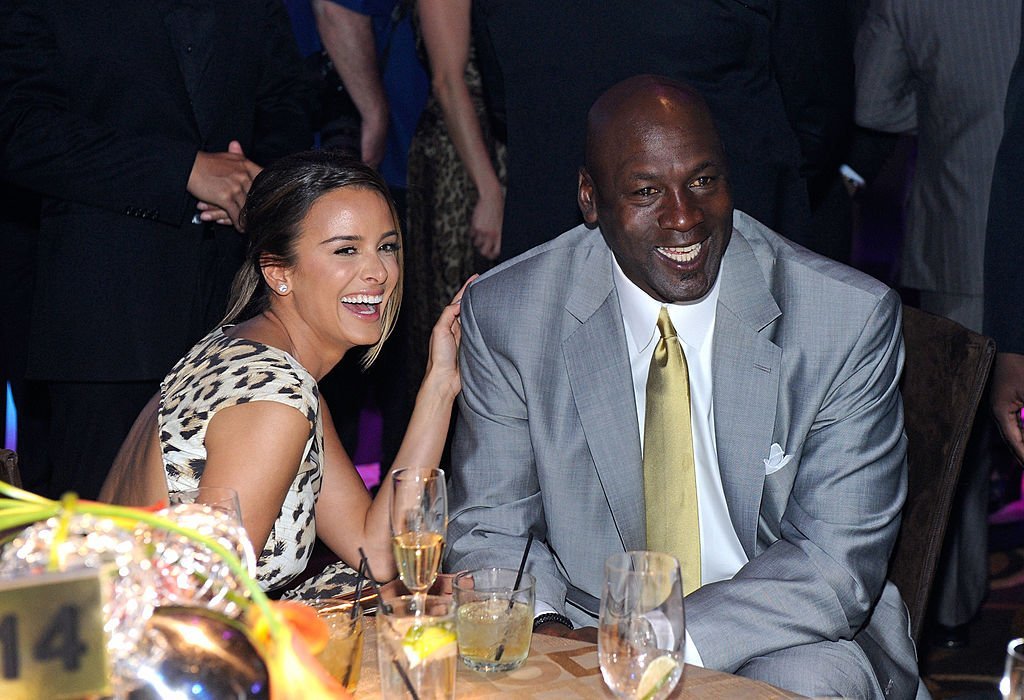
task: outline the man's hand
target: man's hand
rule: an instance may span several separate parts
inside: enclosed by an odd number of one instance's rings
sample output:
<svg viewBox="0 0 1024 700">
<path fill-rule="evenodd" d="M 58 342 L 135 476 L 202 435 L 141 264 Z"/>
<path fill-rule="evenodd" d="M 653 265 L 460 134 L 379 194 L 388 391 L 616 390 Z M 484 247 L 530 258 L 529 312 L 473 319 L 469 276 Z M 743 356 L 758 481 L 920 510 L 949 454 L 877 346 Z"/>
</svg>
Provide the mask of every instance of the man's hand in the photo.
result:
<svg viewBox="0 0 1024 700">
<path fill-rule="evenodd" d="M 598 640 L 598 631 L 596 627 L 584 627 L 576 629 L 572 629 L 558 622 L 548 622 L 537 627 L 534 631 L 537 634 L 541 634 L 572 639 L 596 644 Z"/>
<path fill-rule="evenodd" d="M 200 201 L 200 220 L 232 225 L 240 231 L 239 214 L 243 206 L 252 181 L 262 168 L 246 158 L 238 141 L 231 141 L 227 152 L 198 152 L 187 185 L 187 191 Z"/>
<path fill-rule="evenodd" d="M 995 367 L 993 372 L 990 396 L 990 405 L 1003 438 L 1013 452 L 1018 461 L 1024 464 L 1024 430 L 1021 423 L 1021 411 L 1024 406 L 1024 354 L 1000 352 L 996 355 Z"/>
</svg>

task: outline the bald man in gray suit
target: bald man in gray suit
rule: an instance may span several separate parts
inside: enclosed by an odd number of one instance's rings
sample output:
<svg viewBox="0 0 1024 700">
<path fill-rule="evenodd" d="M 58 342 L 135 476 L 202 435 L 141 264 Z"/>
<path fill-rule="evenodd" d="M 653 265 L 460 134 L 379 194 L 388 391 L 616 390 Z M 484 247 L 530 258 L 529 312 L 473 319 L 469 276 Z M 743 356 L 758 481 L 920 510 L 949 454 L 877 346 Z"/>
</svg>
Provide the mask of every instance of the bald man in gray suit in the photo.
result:
<svg viewBox="0 0 1024 700">
<path fill-rule="evenodd" d="M 982 332 L 985 232 L 993 169 L 1003 129 L 1003 108 L 1010 76 L 1021 38 L 1021 0 L 991 0 L 969 4 L 956 0 L 872 0 L 860 30 L 856 48 L 857 124 L 876 130 L 916 134 L 918 150 L 903 244 L 901 284 L 920 293 L 920 308 L 958 322 L 977 332 Z M 949 647 L 966 645 L 966 624 L 975 616 L 987 590 L 987 516 L 989 475 L 991 470 L 991 426 L 987 416 L 980 416 L 969 444 L 935 593 L 936 641 Z"/>
<path fill-rule="evenodd" d="M 559 635 L 595 625 L 606 556 L 647 547 L 643 454 L 645 388 L 657 318 L 667 312 L 677 332 L 688 368 L 700 538 L 699 586 L 686 597 L 687 661 L 769 682 L 803 694 L 869 698 L 928 697 L 919 681 L 907 614 L 898 592 L 885 578 L 906 492 L 906 443 L 898 384 L 903 360 L 900 299 L 883 284 L 788 242 L 732 206 L 727 163 L 707 106 L 691 88 L 666 78 L 639 75 L 610 88 L 591 109 L 578 201 L 586 223 L 486 274 L 471 286 L 462 302 L 462 391 L 453 457 L 449 569 L 517 565 L 529 532 L 538 536 L 527 565 L 537 580 L 538 629 Z"/>
</svg>

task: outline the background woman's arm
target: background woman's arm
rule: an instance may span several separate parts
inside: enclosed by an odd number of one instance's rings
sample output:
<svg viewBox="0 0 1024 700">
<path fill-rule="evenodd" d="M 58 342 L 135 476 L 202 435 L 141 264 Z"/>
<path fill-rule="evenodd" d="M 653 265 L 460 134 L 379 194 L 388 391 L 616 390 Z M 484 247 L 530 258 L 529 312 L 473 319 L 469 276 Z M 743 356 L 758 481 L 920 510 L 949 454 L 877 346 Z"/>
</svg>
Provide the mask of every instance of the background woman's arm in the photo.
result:
<svg viewBox="0 0 1024 700">
<path fill-rule="evenodd" d="M 504 193 L 491 161 L 490 154 L 484 142 L 482 129 L 465 81 L 465 73 L 470 43 L 470 0 L 419 0 L 417 6 L 432 77 L 432 89 L 443 111 L 446 127 L 457 153 L 477 191 L 479 198 L 473 212 L 469 234 L 474 245 L 487 259 L 495 259 L 500 250 L 504 200 Z"/>
</svg>

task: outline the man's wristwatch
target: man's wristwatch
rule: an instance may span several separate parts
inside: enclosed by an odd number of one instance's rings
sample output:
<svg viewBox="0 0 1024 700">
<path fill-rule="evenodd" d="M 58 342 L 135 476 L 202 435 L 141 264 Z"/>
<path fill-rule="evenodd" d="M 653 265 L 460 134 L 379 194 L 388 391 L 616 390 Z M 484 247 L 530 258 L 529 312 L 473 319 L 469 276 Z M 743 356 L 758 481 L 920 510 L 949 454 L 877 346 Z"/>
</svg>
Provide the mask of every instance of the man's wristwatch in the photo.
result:
<svg viewBox="0 0 1024 700">
<path fill-rule="evenodd" d="M 533 630 L 535 630 L 542 625 L 553 622 L 561 624 L 569 628 L 570 630 L 574 629 L 572 622 L 567 616 L 559 614 L 555 612 L 547 612 L 536 617 L 533 622 Z"/>
</svg>

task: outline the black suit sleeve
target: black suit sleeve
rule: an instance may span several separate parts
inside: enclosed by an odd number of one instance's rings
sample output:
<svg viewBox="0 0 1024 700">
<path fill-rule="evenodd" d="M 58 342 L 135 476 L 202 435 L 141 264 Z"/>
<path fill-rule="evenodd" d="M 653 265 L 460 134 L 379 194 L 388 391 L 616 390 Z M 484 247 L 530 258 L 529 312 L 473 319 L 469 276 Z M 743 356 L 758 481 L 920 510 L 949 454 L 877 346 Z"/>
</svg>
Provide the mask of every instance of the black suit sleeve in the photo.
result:
<svg viewBox="0 0 1024 700">
<path fill-rule="evenodd" d="M 772 28 L 772 66 L 776 73 L 788 119 L 798 138 L 801 152 L 801 173 L 807 181 L 812 209 L 816 207 L 827 192 L 847 151 L 852 124 L 854 91 L 851 31 L 844 0 L 779 0 Z"/>
<path fill-rule="evenodd" d="M 1021 204 L 1024 200 L 1024 44 L 1023 42 L 1010 78 L 1005 108 L 1004 133 L 998 153 L 993 175 L 987 225 L 984 277 L 984 331 L 995 339 L 999 351 L 1024 354 L 1024 314 L 1021 310 L 1024 303 L 1024 236 L 1021 231 Z"/>
<path fill-rule="evenodd" d="M 312 116 L 315 109 L 315 90 L 309 74 L 305 71 L 284 5 L 280 0 L 265 0 L 265 22 L 261 40 L 263 66 L 257 98 L 253 153 L 248 155 L 253 160 L 263 166 L 284 155 L 307 149 L 312 146 Z"/>
<path fill-rule="evenodd" d="M 118 212 L 177 224 L 191 212 L 192 203 L 186 192 L 187 180 L 197 152 L 195 144 L 162 137 L 119 132 L 74 112 L 60 79 L 61 57 L 46 14 L 49 4 L 32 0 L 7 0 L 0 11 L 0 143 L 5 144 L 0 161 L 0 174 L 38 193 Z"/>
<path fill-rule="evenodd" d="M 488 22 L 489 7 L 486 3 L 474 0 L 471 15 L 472 38 L 475 49 L 476 62 L 481 75 L 485 100 L 496 138 L 503 142 L 507 142 L 507 127 L 504 82 L 500 63 L 495 49 Z"/>
</svg>

